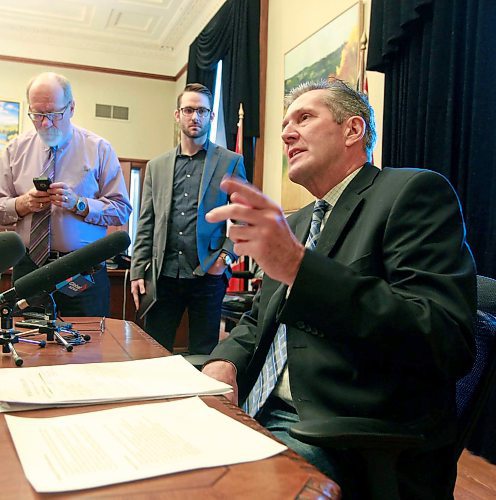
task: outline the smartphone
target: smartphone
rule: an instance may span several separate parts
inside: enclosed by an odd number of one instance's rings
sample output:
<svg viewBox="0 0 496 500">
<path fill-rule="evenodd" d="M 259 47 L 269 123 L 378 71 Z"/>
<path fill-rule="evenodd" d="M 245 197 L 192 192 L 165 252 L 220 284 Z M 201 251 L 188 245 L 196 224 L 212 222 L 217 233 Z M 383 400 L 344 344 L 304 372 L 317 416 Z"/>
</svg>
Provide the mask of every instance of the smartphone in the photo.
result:
<svg viewBox="0 0 496 500">
<path fill-rule="evenodd" d="M 46 191 L 48 190 L 51 183 L 51 180 L 47 177 L 35 177 L 37 178 L 33 178 L 33 181 L 34 185 L 38 191 Z"/>
</svg>

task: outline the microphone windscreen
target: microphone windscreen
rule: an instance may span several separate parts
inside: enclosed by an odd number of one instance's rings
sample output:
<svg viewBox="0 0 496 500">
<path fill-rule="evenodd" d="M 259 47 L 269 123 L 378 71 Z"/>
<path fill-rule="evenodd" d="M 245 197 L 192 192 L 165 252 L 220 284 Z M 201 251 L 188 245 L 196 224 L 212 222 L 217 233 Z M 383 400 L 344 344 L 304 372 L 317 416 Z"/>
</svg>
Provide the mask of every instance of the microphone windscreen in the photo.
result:
<svg viewBox="0 0 496 500">
<path fill-rule="evenodd" d="M 19 235 L 13 231 L 0 232 L 0 273 L 2 273 L 13 266 L 15 266 L 26 253 L 25 247 Z"/>
<path fill-rule="evenodd" d="M 56 285 L 70 277 L 82 272 L 89 270 L 108 259 L 126 250 L 130 243 L 129 235 L 124 231 L 117 231 L 66 255 L 20 278 L 14 282 L 14 287 L 17 297 L 21 299 L 28 299 L 40 295 L 46 295 L 55 290 Z"/>
</svg>

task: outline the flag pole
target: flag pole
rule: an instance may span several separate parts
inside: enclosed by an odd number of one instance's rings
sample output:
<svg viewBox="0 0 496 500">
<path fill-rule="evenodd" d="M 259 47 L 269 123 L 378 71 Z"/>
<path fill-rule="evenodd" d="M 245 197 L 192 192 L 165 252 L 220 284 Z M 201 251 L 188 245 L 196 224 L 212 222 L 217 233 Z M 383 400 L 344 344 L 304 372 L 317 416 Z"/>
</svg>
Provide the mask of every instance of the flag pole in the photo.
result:
<svg viewBox="0 0 496 500">
<path fill-rule="evenodd" d="M 242 103 L 240 102 L 238 114 L 237 131 L 235 147 L 235 152 L 239 154 L 243 155 L 243 131 L 244 111 Z M 248 290 L 248 283 L 246 278 L 238 278 L 232 277 L 229 281 L 229 285 L 227 289 L 228 292 L 242 292 Z M 243 272 L 245 268 L 249 268 L 249 264 L 245 261 L 249 258 L 246 257 L 238 259 L 240 260 L 232 266 L 232 270 L 234 273 L 238 271 Z"/>
<path fill-rule="evenodd" d="M 364 93 L 365 86 L 366 86 L 365 82 L 366 78 L 365 63 L 365 56 L 367 45 L 368 40 L 367 38 L 366 31 L 364 30 L 361 37 L 360 42 L 359 72 L 358 85 L 358 90 Z"/>
<path fill-rule="evenodd" d="M 237 131 L 236 144 L 235 151 L 236 153 L 243 154 L 243 127 L 244 115 L 244 111 L 242 103 L 240 103 L 238 114 Z"/>
</svg>

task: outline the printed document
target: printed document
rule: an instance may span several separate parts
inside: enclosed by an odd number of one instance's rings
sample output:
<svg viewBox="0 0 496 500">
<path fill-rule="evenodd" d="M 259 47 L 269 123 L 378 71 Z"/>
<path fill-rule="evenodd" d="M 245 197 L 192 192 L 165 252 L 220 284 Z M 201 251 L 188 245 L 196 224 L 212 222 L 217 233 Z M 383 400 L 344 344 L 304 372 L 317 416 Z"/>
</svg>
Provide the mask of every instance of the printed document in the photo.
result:
<svg viewBox="0 0 496 500">
<path fill-rule="evenodd" d="M 145 404 L 60 417 L 42 418 L 5 415 L 5 418 L 26 477 L 36 491 L 40 493 L 79 490 L 152 477 L 182 471 L 254 461 L 270 457 L 286 450 L 285 446 L 208 406 L 197 397 L 177 401 Z"/>
<path fill-rule="evenodd" d="M 181 356 L 176 355 L 150 359 L 118 362 L 61 365 L 21 368 L 3 368 L 0 372 L 0 411 L 17 411 L 45 407 L 82 405 L 124 401 L 159 399 L 174 397 L 224 394 L 232 391 L 232 387 L 203 374 Z"/>
</svg>

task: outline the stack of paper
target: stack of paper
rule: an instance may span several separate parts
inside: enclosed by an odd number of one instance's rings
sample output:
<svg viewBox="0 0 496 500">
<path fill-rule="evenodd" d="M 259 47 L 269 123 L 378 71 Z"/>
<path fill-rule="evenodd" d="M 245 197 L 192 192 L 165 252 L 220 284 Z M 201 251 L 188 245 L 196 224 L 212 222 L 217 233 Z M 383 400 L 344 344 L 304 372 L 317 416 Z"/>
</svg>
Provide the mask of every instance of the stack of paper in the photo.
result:
<svg viewBox="0 0 496 500">
<path fill-rule="evenodd" d="M 6 420 L 26 476 L 37 492 L 60 492 L 95 487 L 146 478 L 174 472 L 252 461 L 270 457 L 285 450 L 285 446 L 209 407 L 198 398 L 189 398 L 184 400 L 126 407 L 68 416 L 47 418 L 28 418 L 6 415 Z"/>
<path fill-rule="evenodd" d="M 157 399 L 183 396 L 224 394 L 233 391 L 230 386 L 204 375 L 181 356 L 169 356 L 160 358 L 120 362 L 76 364 L 22 368 L 5 368 L 0 371 L 0 411 L 19 411 L 43 407 L 70 406 L 125 401 Z"/>
</svg>

